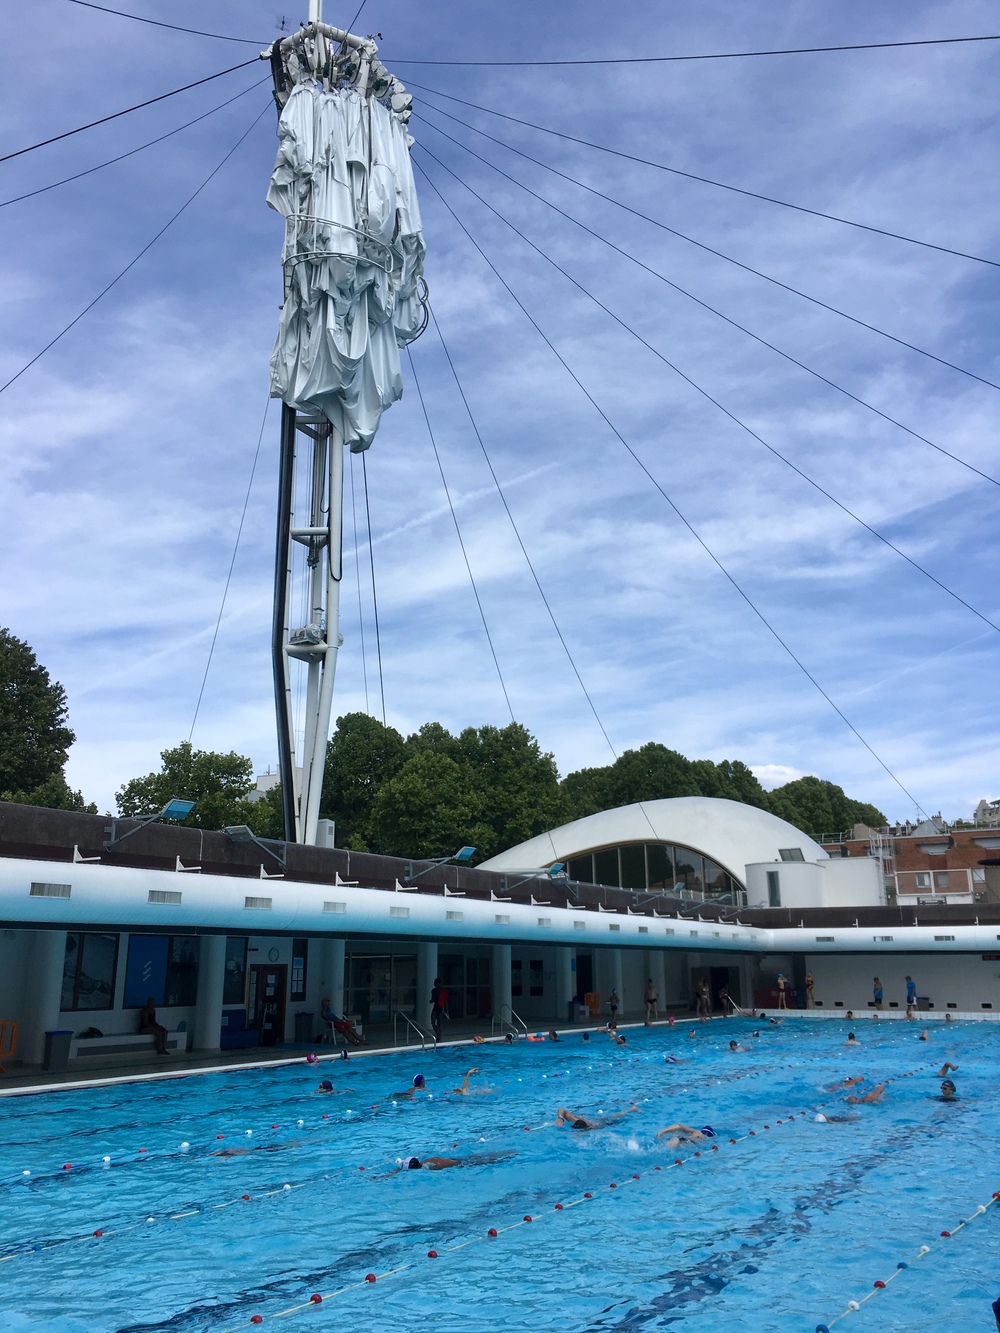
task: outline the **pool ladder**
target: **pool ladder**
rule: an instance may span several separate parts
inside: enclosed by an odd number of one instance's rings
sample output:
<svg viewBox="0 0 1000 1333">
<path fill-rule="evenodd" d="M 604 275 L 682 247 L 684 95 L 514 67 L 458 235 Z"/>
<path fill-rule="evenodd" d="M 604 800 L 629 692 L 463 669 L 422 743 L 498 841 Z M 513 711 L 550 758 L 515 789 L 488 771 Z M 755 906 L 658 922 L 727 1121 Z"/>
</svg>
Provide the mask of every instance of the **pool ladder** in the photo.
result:
<svg viewBox="0 0 1000 1333">
<path fill-rule="evenodd" d="M 422 1027 L 408 1014 L 403 1011 L 397 1011 L 393 1018 L 393 1045 L 398 1045 L 397 1027 L 400 1019 L 404 1021 L 405 1044 L 410 1045 L 410 1035 L 411 1029 L 420 1041 L 421 1049 L 426 1049 L 428 1043 L 431 1043 L 434 1049 L 438 1045 L 436 1036 Z"/>
<path fill-rule="evenodd" d="M 505 1002 L 501 1005 L 499 1015 L 494 1015 L 491 1021 L 491 1035 L 495 1035 L 498 1025 L 502 1035 L 506 1028 L 513 1032 L 517 1036 L 528 1036 L 528 1027 L 524 1021 L 508 1003 Z"/>
</svg>

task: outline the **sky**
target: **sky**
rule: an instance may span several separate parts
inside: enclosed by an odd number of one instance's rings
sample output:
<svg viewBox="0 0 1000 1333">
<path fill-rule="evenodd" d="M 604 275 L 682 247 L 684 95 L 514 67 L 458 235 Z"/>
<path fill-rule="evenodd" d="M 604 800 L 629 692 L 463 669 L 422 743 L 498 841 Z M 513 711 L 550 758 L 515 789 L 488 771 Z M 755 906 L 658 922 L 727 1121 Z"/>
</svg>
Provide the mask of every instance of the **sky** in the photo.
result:
<svg viewBox="0 0 1000 1333">
<path fill-rule="evenodd" d="M 433 326 L 412 352 L 511 707 L 565 773 L 655 740 L 695 758 L 744 760 L 768 787 L 813 772 L 901 820 L 923 811 L 966 818 L 980 797 L 997 798 L 997 631 L 975 613 L 1000 624 L 1000 487 L 931 445 L 999 479 L 1000 359 L 996 306 L 1000 269 L 723 190 L 477 111 L 468 102 L 644 159 L 978 257 L 1000 261 L 997 96 L 1000 42 L 660 64 L 482 67 L 414 62 L 610 59 L 980 35 L 997 30 L 995 7 L 977 0 L 873 6 L 848 0 L 599 6 L 366 1 L 354 30 L 378 34 L 381 57 L 414 93 L 413 135 L 432 304 L 481 435 L 565 643 L 595 707 L 591 710 L 511 529 Z M 266 377 L 281 297 L 281 221 L 263 203 L 277 143 L 265 65 L 254 65 L 0 165 L 0 384 L 16 374 L 143 249 L 217 167 L 199 195 L 86 315 L 0 395 L 0 623 L 28 642 L 69 695 L 71 784 L 106 810 L 126 780 L 158 768 L 160 751 L 181 741 L 250 756 L 258 772 L 277 762 L 269 649 L 279 416 Z M 405 357 L 403 399 L 387 413 L 367 460 L 386 718 L 405 734 L 434 719 L 452 730 L 510 721 Z M 20 5 L 0 58 L 2 155 L 253 58 L 260 47 L 170 31 L 60 0 Z M 363 514 L 360 462 L 350 465 L 336 712 L 382 712 L 367 543 L 356 559 L 350 484 Z M 262 0 L 120 0 L 113 7 L 263 44 L 306 16 Z M 597 412 L 459 227 L 436 187 L 598 405 Z M 911 350 L 663 230 L 665 226 L 922 350 Z M 209 111 L 198 123 L 79 180 L 7 203 L 145 144 Z M 249 486 L 249 500 L 202 701 L 193 722 Z M 859 518 L 934 577 L 935 583 L 866 530 Z M 585 191 L 577 180 L 648 216 L 649 222 Z M 327 22 L 351 20 L 326 2 Z"/>
</svg>

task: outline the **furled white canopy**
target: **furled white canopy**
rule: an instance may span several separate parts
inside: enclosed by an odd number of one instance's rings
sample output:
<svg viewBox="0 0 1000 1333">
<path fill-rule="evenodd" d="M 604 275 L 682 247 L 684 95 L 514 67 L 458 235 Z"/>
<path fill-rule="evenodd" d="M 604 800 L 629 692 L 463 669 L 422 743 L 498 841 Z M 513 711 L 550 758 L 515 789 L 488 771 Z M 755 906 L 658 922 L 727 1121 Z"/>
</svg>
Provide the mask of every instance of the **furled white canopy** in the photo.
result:
<svg viewBox="0 0 1000 1333">
<path fill-rule="evenodd" d="M 271 393 L 291 406 L 327 416 L 355 452 L 369 447 L 384 410 L 402 396 L 399 348 L 419 335 L 426 320 L 422 277 L 424 248 L 404 117 L 393 110 L 393 102 L 362 95 L 355 86 L 330 87 L 323 81 L 305 77 L 289 94 L 279 122 L 279 149 L 266 202 L 287 220 L 284 248 L 285 298 L 271 364 Z"/>
</svg>

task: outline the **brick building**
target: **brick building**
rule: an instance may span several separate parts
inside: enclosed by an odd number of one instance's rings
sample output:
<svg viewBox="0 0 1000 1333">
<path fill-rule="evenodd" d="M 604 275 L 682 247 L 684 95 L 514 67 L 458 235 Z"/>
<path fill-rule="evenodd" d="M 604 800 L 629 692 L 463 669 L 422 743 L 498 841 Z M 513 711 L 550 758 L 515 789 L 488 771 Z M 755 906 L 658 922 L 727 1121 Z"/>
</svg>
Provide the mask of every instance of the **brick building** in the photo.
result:
<svg viewBox="0 0 1000 1333">
<path fill-rule="evenodd" d="M 878 831 L 856 824 L 850 837 L 821 840 L 830 856 L 857 857 L 876 857 L 882 861 L 886 890 L 890 900 L 910 903 L 1000 901 L 1000 827 L 951 828 L 942 820 L 938 819 Z"/>
</svg>

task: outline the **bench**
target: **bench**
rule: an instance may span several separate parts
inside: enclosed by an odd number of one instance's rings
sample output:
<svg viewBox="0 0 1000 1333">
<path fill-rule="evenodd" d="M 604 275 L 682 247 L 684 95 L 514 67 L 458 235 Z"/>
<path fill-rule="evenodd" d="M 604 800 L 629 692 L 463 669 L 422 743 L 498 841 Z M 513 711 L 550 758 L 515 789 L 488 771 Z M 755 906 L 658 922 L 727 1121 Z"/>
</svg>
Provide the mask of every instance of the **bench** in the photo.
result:
<svg viewBox="0 0 1000 1333">
<path fill-rule="evenodd" d="M 70 1060 L 80 1059 L 137 1052 L 155 1051 L 156 1044 L 154 1034 L 126 1033 L 128 1034 L 111 1034 L 92 1038 L 75 1037 L 71 1040 L 69 1056 Z M 186 1052 L 188 1043 L 188 1034 L 186 1030 L 167 1032 L 166 1045 L 169 1050 Z"/>
<path fill-rule="evenodd" d="M 220 1049 L 229 1049 L 255 1047 L 259 1044 L 259 1031 L 255 1028 L 246 1028 L 246 1011 L 242 1008 L 223 1009 L 220 1036 Z"/>
</svg>

